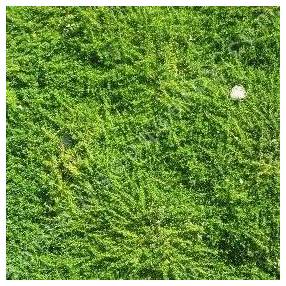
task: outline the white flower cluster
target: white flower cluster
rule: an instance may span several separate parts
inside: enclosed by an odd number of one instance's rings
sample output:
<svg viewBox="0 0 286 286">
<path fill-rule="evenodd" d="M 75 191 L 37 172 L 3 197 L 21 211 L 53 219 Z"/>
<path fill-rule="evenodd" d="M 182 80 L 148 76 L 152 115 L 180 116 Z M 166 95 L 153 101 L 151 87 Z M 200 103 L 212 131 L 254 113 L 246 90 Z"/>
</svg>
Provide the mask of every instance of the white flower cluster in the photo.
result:
<svg viewBox="0 0 286 286">
<path fill-rule="evenodd" d="M 232 89 L 230 93 L 230 95 L 231 99 L 236 100 L 241 100 L 245 98 L 246 96 L 246 91 L 244 87 L 240 85 L 235 85 Z"/>
</svg>

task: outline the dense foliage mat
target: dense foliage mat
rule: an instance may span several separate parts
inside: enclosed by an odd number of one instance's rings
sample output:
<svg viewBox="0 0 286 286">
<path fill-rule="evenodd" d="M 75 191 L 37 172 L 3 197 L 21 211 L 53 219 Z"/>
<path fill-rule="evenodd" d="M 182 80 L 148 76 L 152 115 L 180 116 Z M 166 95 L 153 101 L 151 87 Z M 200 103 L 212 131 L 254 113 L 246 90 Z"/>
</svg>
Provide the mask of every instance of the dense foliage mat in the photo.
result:
<svg viewBox="0 0 286 286">
<path fill-rule="evenodd" d="M 7 279 L 279 279 L 279 9 L 255 7 L 106 7 L 7 7 Z M 247 89 L 247 98 L 240 102 L 231 101 L 229 91 L 236 84 L 242 84 Z"/>
</svg>

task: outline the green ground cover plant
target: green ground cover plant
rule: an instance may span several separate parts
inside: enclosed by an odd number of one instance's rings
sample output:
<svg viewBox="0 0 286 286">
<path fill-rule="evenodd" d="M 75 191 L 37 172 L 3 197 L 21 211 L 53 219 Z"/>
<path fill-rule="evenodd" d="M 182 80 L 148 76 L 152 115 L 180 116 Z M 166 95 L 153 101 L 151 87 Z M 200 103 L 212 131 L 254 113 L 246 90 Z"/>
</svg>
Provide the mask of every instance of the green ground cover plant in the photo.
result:
<svg viewBox="0 0 286 286">
<path fill-rule="evenodd" d="M 279 279 L 279 8 L 269 7 L 7 7 L 7 279 Z M 229 99 L 230 89 L 237 84 L 243 85 L 248 93 L 245 100 L 238 102 Z"/>
</svg>

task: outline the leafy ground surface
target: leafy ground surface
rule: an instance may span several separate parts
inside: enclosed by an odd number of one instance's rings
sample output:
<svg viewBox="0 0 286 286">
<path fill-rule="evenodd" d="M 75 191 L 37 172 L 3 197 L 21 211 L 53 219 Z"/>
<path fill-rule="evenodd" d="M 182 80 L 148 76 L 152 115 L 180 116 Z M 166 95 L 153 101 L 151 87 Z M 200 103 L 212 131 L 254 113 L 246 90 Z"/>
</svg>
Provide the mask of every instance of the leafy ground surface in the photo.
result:
<svg viewBox="0 0 286 286">
<path fill-rule="evenodd" d="M 279 279 L 279 10 L 275 8 L 214 8 L 172 8 L 144 7 L 138 8 L 12 7 L 7 9 L 7 279 Z M 229 91 L 234 84 L 243 84 L 249 93 L 245 101 L 239 103 L 229 100 Z"/>
</svg>

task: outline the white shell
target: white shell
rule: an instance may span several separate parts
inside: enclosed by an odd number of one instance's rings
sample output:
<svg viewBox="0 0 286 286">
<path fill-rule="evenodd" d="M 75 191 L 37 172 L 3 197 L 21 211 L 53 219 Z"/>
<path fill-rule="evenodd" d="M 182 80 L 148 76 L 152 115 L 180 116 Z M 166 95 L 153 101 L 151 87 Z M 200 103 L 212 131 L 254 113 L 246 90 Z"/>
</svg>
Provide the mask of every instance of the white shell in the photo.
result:
<svg viewBox="0 0 286 286">
<path fill-rule="evenodd" d="M 240 85 L 235 85 L 232 89 L 230 93 L 230 95 L 231 99 L 236 100 L 241 100 L 245 98 L 246 96 L 246 91 L 244 87 Z"/>
</svg>

